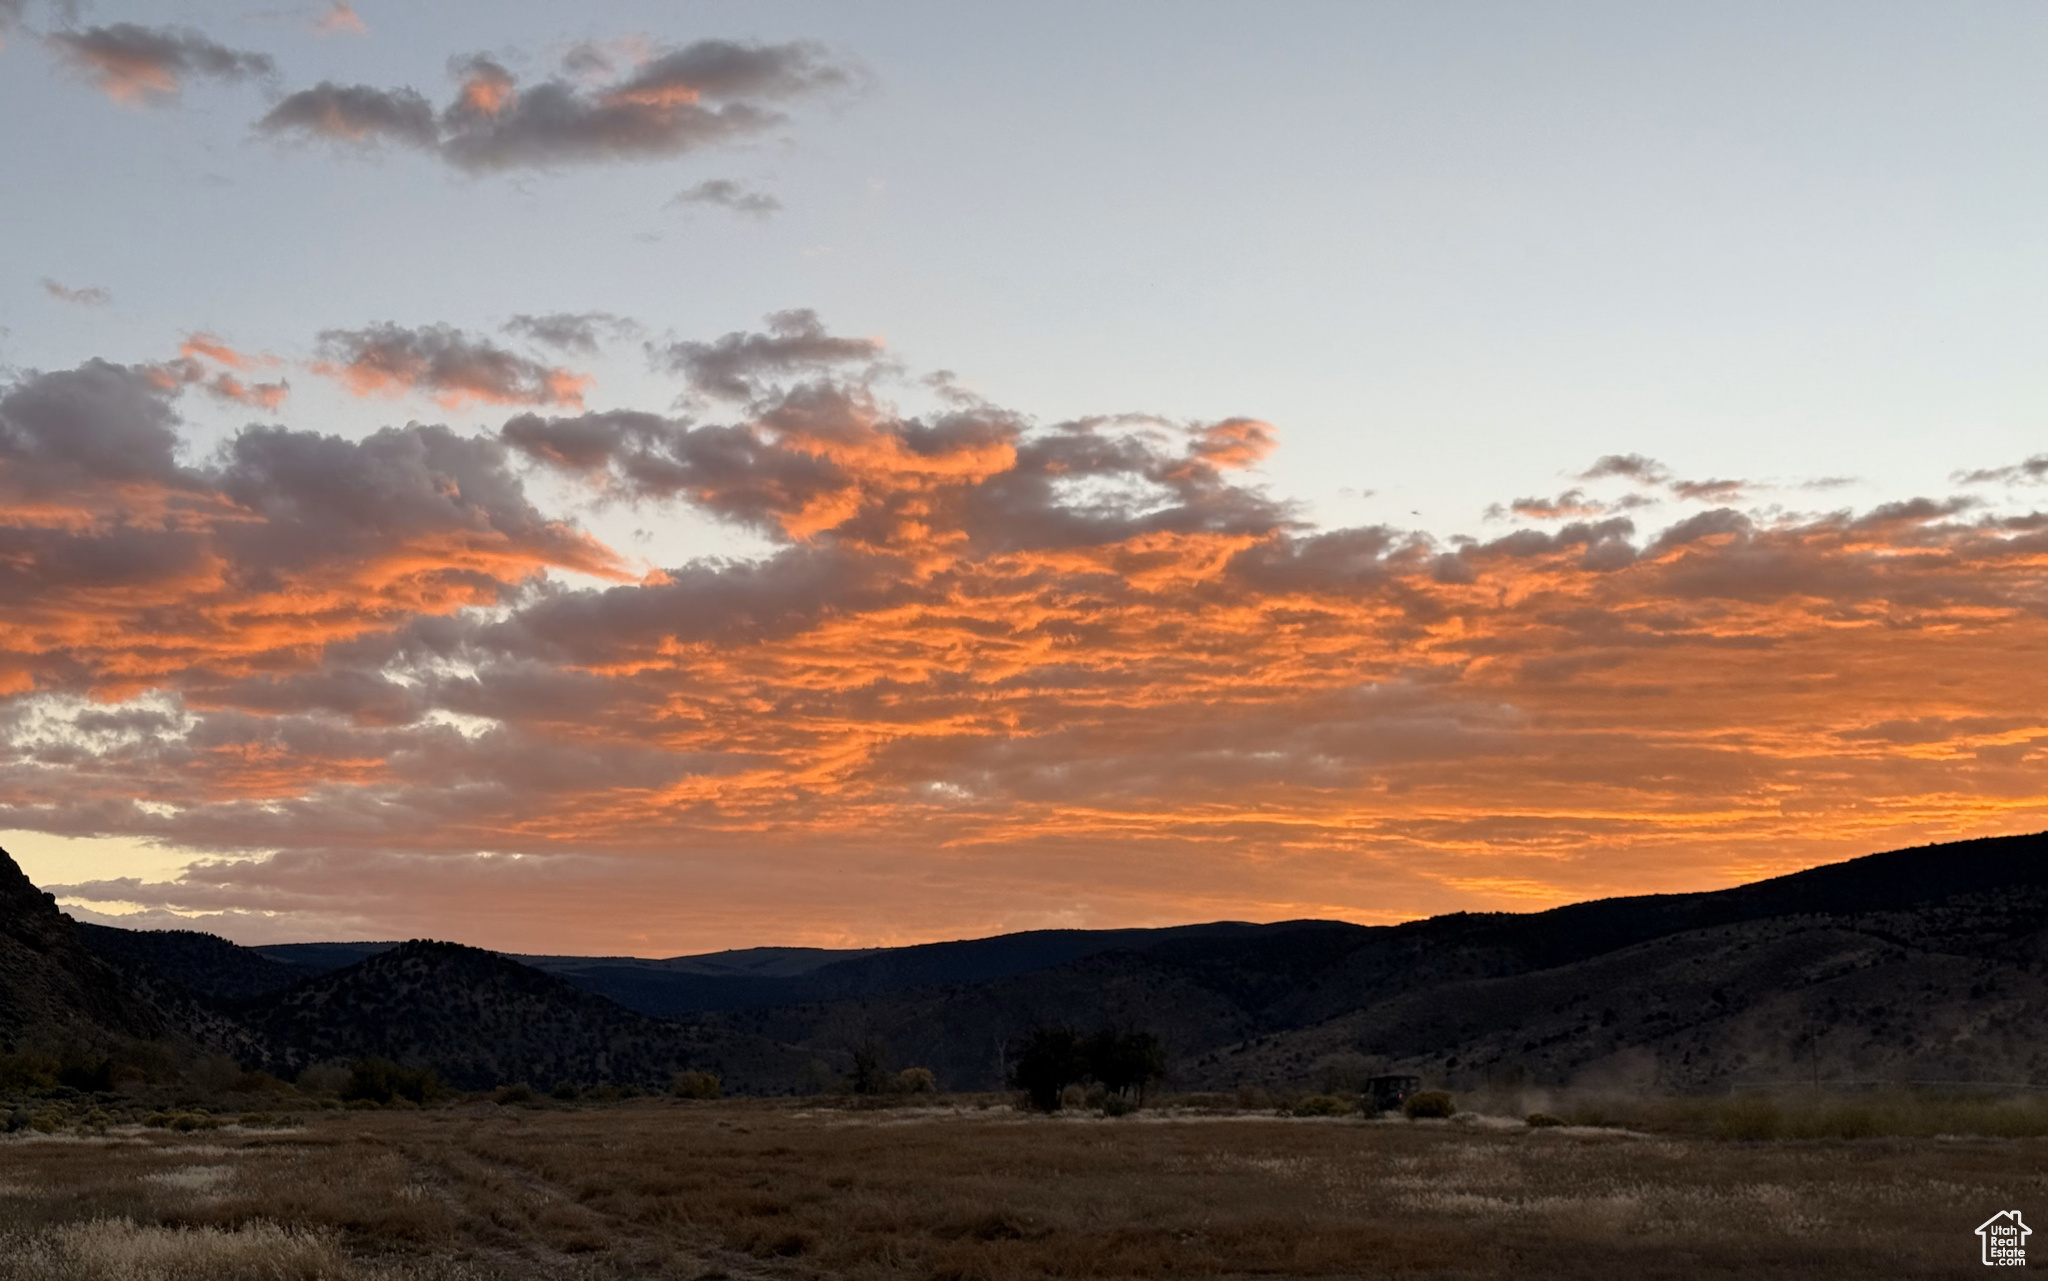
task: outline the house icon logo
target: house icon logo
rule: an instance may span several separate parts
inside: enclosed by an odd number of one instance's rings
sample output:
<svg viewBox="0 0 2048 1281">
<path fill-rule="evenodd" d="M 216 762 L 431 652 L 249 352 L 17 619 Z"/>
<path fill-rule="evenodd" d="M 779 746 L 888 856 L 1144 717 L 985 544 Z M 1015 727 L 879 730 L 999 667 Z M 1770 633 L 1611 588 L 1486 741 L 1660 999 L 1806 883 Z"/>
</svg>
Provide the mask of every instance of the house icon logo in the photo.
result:
<svg viewBox="0 0 2048 1281">
<path fill-rule="evenodd" d="M 1974 1230 L 1981 1240 L 1982 1261 L 1985 1266 L 2026 1266 L 2025 1240 L 2031 1233 L 2017 1210 L 2007 1210 L 1993 1216 Z"/>
</svg>

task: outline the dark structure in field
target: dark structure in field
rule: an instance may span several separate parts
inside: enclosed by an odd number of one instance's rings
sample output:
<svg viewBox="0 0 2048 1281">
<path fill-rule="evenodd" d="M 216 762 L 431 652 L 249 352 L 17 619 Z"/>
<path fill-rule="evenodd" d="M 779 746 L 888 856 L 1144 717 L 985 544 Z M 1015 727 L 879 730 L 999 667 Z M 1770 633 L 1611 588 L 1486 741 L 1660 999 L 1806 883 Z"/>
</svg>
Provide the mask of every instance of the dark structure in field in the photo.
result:
<svg viewBox="0 0 2048 1281">
<path fill-rule="evenodd" d="M 1364 1084 L 1363 1095 L 1373 1110 L 1381 1111 L 1398 1111 L 1409 1098 L 1421 1089 L 1421 1077 L 1413 1075 L 1380 1075 L 1369 1078 Z"/>
</svg>

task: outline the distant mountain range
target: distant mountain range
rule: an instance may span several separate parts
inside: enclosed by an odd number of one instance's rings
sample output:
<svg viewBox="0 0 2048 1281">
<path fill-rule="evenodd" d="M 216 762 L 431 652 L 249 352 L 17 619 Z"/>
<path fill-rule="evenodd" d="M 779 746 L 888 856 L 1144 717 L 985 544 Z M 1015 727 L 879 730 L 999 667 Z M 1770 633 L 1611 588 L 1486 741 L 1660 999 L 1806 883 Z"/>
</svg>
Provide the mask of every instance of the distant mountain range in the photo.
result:
<svg viewBox="0 0 2048 1281">
<path fill-rule="evenodd" d="M 458 1085 L 622 1081 L 656 1084 L 686 1066 L 718 1071 L 732 1089 L 768 1093 L 817 1088 L 845 1069 L 857 1047 L 934 1070 L 949 1089 L 999 1088 L 1015 1041 L 1040 1025 L 1141 1027 L 1163 1038 L 1181 1088 L 1342 1086 L 1373 1070 L 1413 1071 L 1449 1086 L 1590 1083 L 1686 1090 L 1791 1080 L 1933 1080 L 2048 1084 L 2048 835 L 1903 849 L 1718 892 L 1609 899 L 1530 914 L 1457 914 L 1381 928 L 1320 921 L 1204 924 L 1153 930 L 1051 931 L 868 951 L 764 948 L 665 959 L 500 955 L 446 943 L 313 943 L 244 948 L 206 934 L 132 931 L 71 923 L 0 854 L 0 1045 L 116 1037 L 172 1037 L 281 1072 L 371 1054 L 434 1069 Z"/>
</svg>

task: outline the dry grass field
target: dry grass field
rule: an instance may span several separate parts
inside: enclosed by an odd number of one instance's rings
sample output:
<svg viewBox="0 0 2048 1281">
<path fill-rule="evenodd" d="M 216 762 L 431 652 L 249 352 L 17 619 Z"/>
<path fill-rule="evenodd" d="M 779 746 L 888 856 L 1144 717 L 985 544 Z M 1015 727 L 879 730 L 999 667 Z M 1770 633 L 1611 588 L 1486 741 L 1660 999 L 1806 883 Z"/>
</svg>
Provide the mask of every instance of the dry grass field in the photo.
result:
<svg viewBox="0 0 2048 1281">
<path fill-rule="evenodd" d="M 1447 1278 L 1949 1277 L 1978 1268 L 1972 1227 L 1997 1210 L 2048 1208 L 2048 1140 L 2026 1137 L 1728 1138 L 1477 1119 L 1418 1122 L 1168 1108 L 1113 1120 L 1093 1114 L 1028 1115 L 983 1101 L 862 1111 L 795 1102 L 640 1100 L 594 1106 L 461 1104 L 428 1110 L 314 1111 L 300 1125 L 179 1131 L 128 1126 L 0 1138 L 0 1281 L 429 1281 L 460 1278 L 1442 1277 Z"/>
</svg>

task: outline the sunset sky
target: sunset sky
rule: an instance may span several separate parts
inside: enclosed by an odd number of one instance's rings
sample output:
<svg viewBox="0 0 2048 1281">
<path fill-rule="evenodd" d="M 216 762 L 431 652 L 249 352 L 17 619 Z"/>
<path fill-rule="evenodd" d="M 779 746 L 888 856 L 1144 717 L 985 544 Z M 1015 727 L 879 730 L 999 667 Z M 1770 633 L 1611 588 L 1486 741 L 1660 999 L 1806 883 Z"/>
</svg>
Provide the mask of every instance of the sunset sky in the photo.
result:
<svg viewBox="0 0 2048 1281">
<path fill-rule="evenodd" d="M 1908 844 L 2048 828 L 2048 10 L 2038 5 L 546 3 L 0 4 L 0 842 L 80 919 L 202 927 L 242 941 L 433 936 L 515 951 L 664 955 L 754 944 L 879 945 L 1037 928 L 1322 917 L 1367 922 L 1711 887 Z"/>
</svg>

